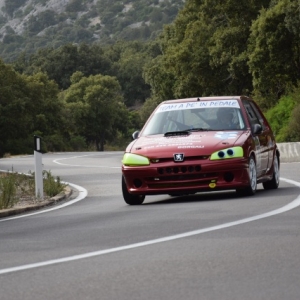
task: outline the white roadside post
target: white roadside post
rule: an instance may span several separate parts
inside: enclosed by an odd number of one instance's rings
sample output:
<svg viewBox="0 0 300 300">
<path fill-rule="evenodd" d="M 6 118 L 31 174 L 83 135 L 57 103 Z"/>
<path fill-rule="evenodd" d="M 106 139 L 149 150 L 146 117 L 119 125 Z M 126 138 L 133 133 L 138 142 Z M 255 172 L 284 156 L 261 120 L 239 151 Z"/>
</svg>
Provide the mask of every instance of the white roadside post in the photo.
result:
<svg viewBox="0 0 300 300">
<path fill-rule="evenodd" d="M 43 167 L 42 162 L 41 143 L 41 137 L 35 135 L 34 138 L 34 149 L 35 169 L 35 196 L 39 199 L 43 199 Z"/>
</svg>

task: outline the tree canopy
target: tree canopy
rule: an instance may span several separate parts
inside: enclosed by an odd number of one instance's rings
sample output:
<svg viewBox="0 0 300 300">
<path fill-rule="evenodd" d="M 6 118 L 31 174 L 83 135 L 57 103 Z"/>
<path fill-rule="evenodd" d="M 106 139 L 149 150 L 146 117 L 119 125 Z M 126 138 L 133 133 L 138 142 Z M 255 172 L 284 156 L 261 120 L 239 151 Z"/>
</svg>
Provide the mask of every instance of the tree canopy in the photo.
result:
<svg viewBox="0 0 300 300">
<path fill-rule="evenodd" d="M 116 78 L 106 75 L 91 75 L 88 77 L 83 77 L 81 73 L 75 72 L 71 78 L 72 85 L 64 92 L 63 97 L 73 123 L 76 124 L 74 133 L 85 138 L 87 142 L 95 142 L 97 149 L 103 151 L 106 140 L 111 140 L 117 133 L 116 119 L 118 121 L 118 115 L 121 114 L 125 107 L 121 93 L 121 88 Z"/>
<path fill-rule="evenodd" d="M 22 153 L 30 153 L 32 149 L 33 137 L 34 134 L 41 134 L 46 138 L 56 133 L 59 129 L 61 122 L 61 111 L 62 107 L 57 97 L 58 89 L 56 82 L 50 80 L 46 74 L 40 73 L 30 76 L 21 75 L 15 72 L 11 67 L 4 64 L 0 61 L 0 87 L 1 91 L 0 106 L 0 152 L 2 155 L 6 152 L 15 153 L 20 153 L 20 151 L 25 151 Z"/>
<path fill-rule="evenodd" d="M 290 88 L 297 85 L 300 78 L 300 25 L 299 2 L 291 0 L 281 0 L 277 1 L 273 1 L 270 8 L 261 10 L 259 17 L 254 21 L 251 27 L 251 32 L 249 44 L 249 67 L 253 78 L 254 94 L 261 98 L 261 103 L 266 108 L 270 108 L 275 105 L 280 97 Z"/>
<path fill-rule="evenodd" d="M 166 26 L 161 39 L 163 54 L 161 59 L 154 61 L 146 77 L 148 81 L 157 86 L 156 81 L 160 81 L 159 74 L 167 74 L 173 81 L 172 85 L 162 87 L 163 93 L 178 97 L 201 95 L 240 94 L 249 94 L 252 90 L 252 79 L 249 71 L 247 49 L 251 23 L 258 17 L 261 8 L 268 5 L 270 1 L 234 1 L 230 0 L 222 1 L 203 1 L 189 0 L 171 25 Z M 162 69 L 152 74 L 151 70 L 158 68 Z M 161 93 L 156 88 L 154 92 Z M 169 92 L 164 91 L 167 87 Z M 159 65 L 155 67 L 157 61 Z"/>
</svg>

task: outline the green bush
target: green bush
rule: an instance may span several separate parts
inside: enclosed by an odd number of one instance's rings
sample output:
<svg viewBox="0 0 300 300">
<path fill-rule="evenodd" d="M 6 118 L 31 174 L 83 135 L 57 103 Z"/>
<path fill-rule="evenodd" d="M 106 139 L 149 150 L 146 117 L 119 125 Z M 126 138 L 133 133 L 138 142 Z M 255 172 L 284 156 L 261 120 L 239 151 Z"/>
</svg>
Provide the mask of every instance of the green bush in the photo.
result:
<svg viewBox="0 0 300 300">
<path fill-rule="evenodd" d="M 35 195 L 35 186 L 34 173 L 30 173 L 29 176 L 25 174 L 12 173 L 6 172 L 8 173 L 0 173 L 0 209 L 4 209 L 11 208 L 17 203 L 24 200 L 34 201 L 38 200 Z M 66 185 L 62 183 L 59 177 L 54 178 L 50 171 L 44 171 L 43 174 L 44 178 L 43 183 L 44 190 L 44 194 L 49 197 L 52 197 L 62 192 L 66 186 Z"/>
<path fill-rule="evenodd" d="M 289 130 L 289 125 L 293 109 L 295 108 L 297 102 L 295 100 L 292 96 L 293 95 L 286 95 L 288 96 L 283 96 L 279 101 L 274 107 L 267 111 L 266 116 L 276 136 L 277 143 L 278 142 L 286 142 L 287 137 L 287 133 Z"/>
<path fill-rule="evenodd" d="M 73 151 L 85 151 L 87 149 L 87 145 L 85 140 L 84 137 L 80 136 L 71 136 L 70 141 L 70 146 Z"/>
<path fill-rule="evenodd" d="M 17 200 L 16 197 L 16 174 L 1 174 L 0 179 L 0 209 L 10 208 L 13 207 Z"/>
<path fill-rule="evenodd" d="M 285 132 L 285 140 L 288 142 L 299 142 L 300 140 L 300 102 L 293 110 L 291 116 L 291 117 L 288 128 L 287 129 Z"/>
<path fill-rule="evenodd" d="M 66 185 L 61 183 L 61 181 L 59 177 L 56 177 L 56 179 L 52 176 L 51 171 L 45 171 L 44 169 L 43 173 L 44 179 L 44 191 L 48 196 L 52 197 L 58 194 L 63 191 L 63 190 Z"/>
<path fill-rule="evenodd" d="M 277 142 L 300 142 L 300 88 L 296 87 L 286 95 L 280 98 L 278 103 L 274 107 L 267 111 L 266 116 L 276 136 Z"/>
</svg>

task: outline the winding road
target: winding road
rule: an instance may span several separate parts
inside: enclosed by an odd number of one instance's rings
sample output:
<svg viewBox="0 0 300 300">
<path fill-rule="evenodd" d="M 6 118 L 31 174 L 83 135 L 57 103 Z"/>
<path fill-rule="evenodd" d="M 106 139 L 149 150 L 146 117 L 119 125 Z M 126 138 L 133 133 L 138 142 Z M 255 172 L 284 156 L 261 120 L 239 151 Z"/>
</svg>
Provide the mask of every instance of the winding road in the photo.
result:
<svg viewBox="0 0 300 300">
<path fill-rule="evenodd" d="M 256 196 L 239 198 L 234 191 L 202 193 L 187 197 L 148 196 L 142 206 L 128 206 L 123 200 L 121 190 L 121 166 L 122 152 L 88 152 L 84 153 L 56 153 L 43 155 L 43 168 L 76 188 L 72 198 L 53 207 L 22 215 L 0 219 L 0 300 L 82 299 L 139 300 L 145 299 L 246 300 L 270 299 L 275 300 L 300 300 L 300 163 L 282 163 L 281 168 L 281 182 L 278 190 L 265 191 L 260 183 Z M 0 159 L 0 169 L 26 173 L 34 170 L 34 156 L 24 156 Z"/>
</svg>

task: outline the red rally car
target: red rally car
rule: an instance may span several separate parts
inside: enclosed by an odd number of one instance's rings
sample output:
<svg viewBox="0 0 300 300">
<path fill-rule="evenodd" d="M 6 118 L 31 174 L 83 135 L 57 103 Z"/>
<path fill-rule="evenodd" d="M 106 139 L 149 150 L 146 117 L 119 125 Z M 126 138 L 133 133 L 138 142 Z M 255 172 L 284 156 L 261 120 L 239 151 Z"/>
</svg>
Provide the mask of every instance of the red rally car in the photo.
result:
<svg viewBox="0 0 300 300">
<path fill-rule="evenodd" d="M 122 160 L 122 187 L 123 197 L 126 203 L 132 205 L 142 204 L 146 195 L 164 194 L 175 195 L 186 195 L 204 191 L 209 191 L 235 189 L 240 195 L 252 195 L 256 192 L 257 184 L 262 183 L 265 189 L 276 189 L 279 185 L 280 154 L 275 141 L 274 135 L 265 117 L 255 102 L 247 96 L 225 96 L 223 97 L 203 97 L 172 100 L 162 102 L 154 111 L 140 132 L 138 131 L 133 134 L 133 140 L 127 147 Z"/>
</svg>

